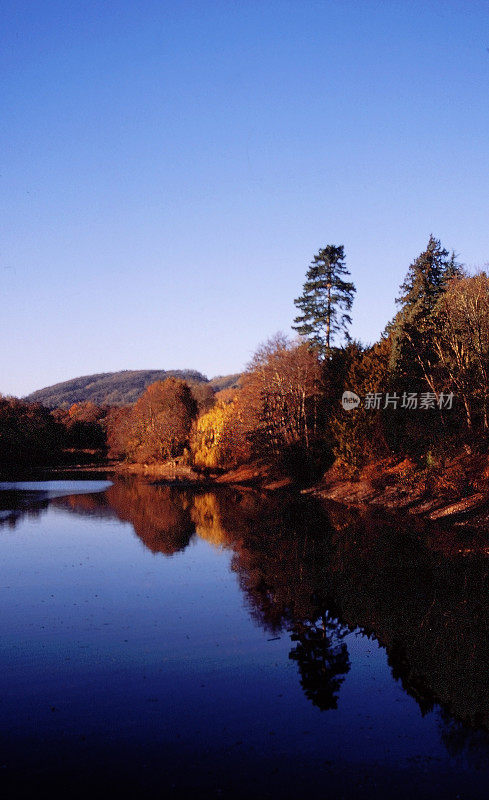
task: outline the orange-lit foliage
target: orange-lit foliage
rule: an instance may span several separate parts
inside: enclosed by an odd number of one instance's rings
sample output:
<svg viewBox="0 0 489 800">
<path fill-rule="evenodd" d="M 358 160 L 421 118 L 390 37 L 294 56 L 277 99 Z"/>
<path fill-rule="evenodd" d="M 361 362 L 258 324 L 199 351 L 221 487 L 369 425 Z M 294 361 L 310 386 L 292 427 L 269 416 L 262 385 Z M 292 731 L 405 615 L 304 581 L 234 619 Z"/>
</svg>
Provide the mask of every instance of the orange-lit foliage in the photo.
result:
<svg viewBox="0 0 489 800">
<path fill-rule="evenodd" d="M 112 408 L 108 411 L 106 419 L 107 441 L 107 454 L 109 458 L 116 459 L 121 459 L 127 456 L 127 443 L 131 424 L 132 406 L 117 406 Z"/>
<path fill-rule="evenodd" d="M 114 456 L 118 453 L 137 463 L 149 463 L 162 462 L 173 459 L 181 454 L 188 445 L 191 425 L 196 413 L 196 403 L 188 384 L 181 380 L 173 378 L 169 378 L 162 382 L 157 382 L 149 386 L 130 411 L 122 408 L 120 412 L 112 411 L 109 421 L 109 441 L 110 451 Z"/>
<path fill-rule="evenodd" d="M 242 387 L 238 392 L 222 437 L 238 461 L 253 455 L 270 455 L 277 457 L 293 447 L 308 452 L 318 432 L 318 414 L 321 386 L 321 366 L 316 355 L 307 344 L 290 342 L 285 336 L 277 335 L 257 350 L 242 380 Z"/>
<path fill-rule="evenodd" d="M 441 389 L 452 391 L 461 398 L 464 406 L 466 424 L 469 431 L 477 427 L 485 432 L 489 430 L 489 277 L 484 271 L 476 275 L 457 277 L 451 281 L 438 303 L 436 319 L 438 324 L 439 332 L 435 342 L 435 351 L 443 368 L 443 379 Z"/>
</svg>

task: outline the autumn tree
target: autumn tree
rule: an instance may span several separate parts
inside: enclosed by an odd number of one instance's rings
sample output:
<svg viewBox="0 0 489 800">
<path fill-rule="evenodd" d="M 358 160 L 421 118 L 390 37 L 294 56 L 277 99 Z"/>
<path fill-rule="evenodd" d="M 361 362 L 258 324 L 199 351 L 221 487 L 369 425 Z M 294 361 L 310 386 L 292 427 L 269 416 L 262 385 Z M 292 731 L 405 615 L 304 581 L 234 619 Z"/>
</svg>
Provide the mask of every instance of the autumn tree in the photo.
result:
<svg viewBox="0 0 489 800">
<path fill-rule="evenodd" d="M 444 390 L 456 393 L 462 400 L 464 408 L 467 428 L 472 431 L 476 425 L 486 433 L 489 429 L 489 279 L 485 271 L 473 276 L 463 276 L 452 280 L 438 302 L 436 310 L 437 336 L 434 342 L 434 349 L 444 371 Z"/>
<path fill-rule="evenodd" d="M 250 364 L 244 383 L 259 400 L 257 424 L 257 434 L 261 433 L 274 452 L 278 453 L 283 447 L 298 443 L 308 450 L 312 437 L 317 433 L 317 416 L 321 377 L 321 369 L 316 355 L 304 344 L 297 344 L 289 341 L 283 335 L 277 335 L 257 350 Z"/>
<path fill-rule="evenodd" d="M 53 410 L 52 414 L 58 423 L 62 425 L 65 431 L 65 444 L 66 448 L 91 449 L 103 449 L 106 445 L 106 432 L 105 419 L 107 412 L 107 408 L 101 407 L 90 401 L 86 401 L 72 404 L 68 410 L 59 408 Z"/>
<path fill-rule="evenodd" d="M 240 454 L 240 460 L 264 456 L 276 459 L 292 453 L 312 454 L 316 440 L 323 430 L 320 420 L 322 370 L 317 354 L 310 349 L 306 343 L 291 342 L 284 336 L 279 334 L 260 347 L 255 354 L 241 380 L 241 387 L 236 396 L 231 415 L 227 418 L 222 438 L 231 452 Z"/>
<path fill-rule="evenodd" d="M 128 458 L 139 463 L 163 462 L 179 456 L 188 445 L 191 425 L 197 410 L 196 403 L 189 386 L 185 381 L 171 377 L 164 381 L 151 384 L 135 404 L 128 419 L 124 420 L 125 432 L 125 451 Z"/>
<path fill-rule="evenodd" d="M 213 407 L 199 417 L 194 424 L 191 439 L 191 446 L 194 464 L 198 467 L 209 468 L 219 468 L 228 465 L 233 459 L 234 454 L 231 449 L 230 427 L 233 423 L 235 408 L 233 400 L 229 401 L 218 400 Z"/>
<path fill-rule="evenodd" d="M 356 290 L 354 284 L 348 280 L 350 274 L 346 266 L 343 246 L 328 245 L 316 254 L 307 272 L 302 295 L 293 301 L 301 313 L 295 318 L 293 327 L 299 334 L 308 338 L 322 356 L 329 358 L 334 341 L 342 337 L 348 342 L 349 338 L 348 327 L 351 323 L 350 312 Z"/>
<path fill-rule="evenodd" d="M 107 456 L 111 459 L 122 459 L 128 457 L 128 443 L 130 435 L 132 420 L 132 406 L 114 406 L 109 409 L 106 418 Z"/>
</svg>

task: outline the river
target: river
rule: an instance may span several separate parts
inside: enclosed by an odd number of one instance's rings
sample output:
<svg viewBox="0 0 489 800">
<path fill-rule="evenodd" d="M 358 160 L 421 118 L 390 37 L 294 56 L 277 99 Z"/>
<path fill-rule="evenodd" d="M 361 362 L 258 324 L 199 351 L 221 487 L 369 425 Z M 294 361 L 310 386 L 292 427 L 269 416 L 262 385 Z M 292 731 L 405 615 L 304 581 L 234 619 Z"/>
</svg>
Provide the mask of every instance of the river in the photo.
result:
<svg viewBox="0 0 489 800">
<path fill-rule="evenodd" d="M 482 552 L 447 544 L 445 535 L 305 499 L 276 495 L 268 498 L 244 489 L 195 492 L 112 477 L 112 483 L 96 480 L 0 487 L 0 785 L 5 797 L 116 795 L 126 789 L 142 797 L 199 797 L 470 798 L 486 797 L 489 784 L 489 558 Z"/>
</svg>

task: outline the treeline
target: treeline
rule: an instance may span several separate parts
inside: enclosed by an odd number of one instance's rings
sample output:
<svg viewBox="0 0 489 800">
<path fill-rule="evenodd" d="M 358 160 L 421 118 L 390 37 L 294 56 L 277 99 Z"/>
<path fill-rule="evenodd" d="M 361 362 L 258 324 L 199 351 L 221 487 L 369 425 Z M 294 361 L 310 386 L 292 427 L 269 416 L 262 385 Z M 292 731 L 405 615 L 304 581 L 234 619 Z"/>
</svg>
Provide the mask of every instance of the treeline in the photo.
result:
<svg viewBox="0 0 489 800">
<path fill-rule="evenodd" d="M 338 406 L 331 423 L 334 452 L 338 462 L 351 472 L 357 471 L 368 462 L 391 455 L 405 455 L 428 466 L 443 462 L 447 456 L 465 448 L 466 452 L 485 451 L 488 445 L 489 351 L 489 277 L 484 271 L 471 275 L 434 237 L 430 237 L 427 248 L 410 266 L 397 299 L 398 311 L 378 342 L 368 348 L 358 343 L 349 344 L 346 354 L 348 366 L 343 389 L 356 393 L 360 399 L 359 405 L 348 413 Z"/>
<path fill-rule="evenodd" d="M 23 471 L 34 470 L 45 464 L 49 466 L 55 463 L 59 458 L 61 449 L 58 437 L 59 431 L 55 421 L 49 411 L 41 406 L 36 404 L 25 403 L 15 398 L 5 398 L 0 395 L 0 478 L 18 474 L 22 475 Z"/>
<path fill-rule="evenodd" d="M 99 406 L 89 402 L 73 404 L 68 410 L 48 411 L 40 406 L 6 398 L 0 399 L 0 471 L 5 474 L 12 465 L 31 466 L 65 460 L 67 451 L 92 450 L 127 462 L 150 464 L 176 460 L 207 472 L 226 470 L 260 458 L 302 478 L 313 477 L 334 461 L 348 475 L 356 475 L 367 463 L 394 456 L 407 456 L 421 465 L 435 464 L 456 450 L 486 450 L 489 430 L 489 278 L 485 272 L 472 275 L 432 236 L 426 248 L 409 266 L 397 300 L 398 311 L 376 343 L 368 346 L 351 340 L 348 333 L 355 289 L 346 266 L 343 246 L 329 245 L 318 252 L 308 269 L 302 295 L 294 301 L 300 313 L 293 325 L 301 337 L 294 342 L 280 333 L 259 348 L 235 388 L 216 391 L 209 383 L 191 384 L 175 376 L 151 384 L 135 403 L 117 407 Z"/>
<path fill-rule="evenodd" d="M 82 376 L 35 391 L 24 399 L 28 402 L 40 403 L 50 409 L 59 408 L 69 409 L 72 405 L 89 401 L 99 406 L 127 405 L 136 402 L 150 384 L 171 377 L 181 378 L 191 385 L 206 383 L 216 391 L 234 386 L 239 376 L 239 374 L 216 377 L 210 380 L 199 372 L 192 370 L 125 370 L 115 373 L 105 373 Z"/>
<path fill-rule="evenodd" d="M 177 459 L 206 471 L 227 469 L 260 457 L 292 463 L 295 459 L 300 460 L 304 452 L 312 453 L 324 430 L 324 393 L 322 389 L 322 369 L 319 359 L 306 343 L 295 345 L 280 335 L 259 349 L 241 380 L 238 390 L 229 389 L 205 396 L 202 386 L 190 388 L 184 381 L 173 378 L 153 384 L 133 406 L 111 410 L 107 418 L 109 456 L 145 464 Z"/>
<path fill-rule="evenodd" d="M 110 452 L 141 463 L 180 456 L 202 470 L 228 469 L 257 458 L 271 460 L 296 473 L 315 474 L 334 460 L 347 474 L 354 475 L 367 463 L 394 456 L 405 457 L 429 467 L 452 453 L 487 449 L 489 428 L 489 278 L 485 272 L 472 275 L 431 235 L 425 250 L 410 264 L 397 299 L 398 311 L 376 343 L 367 346 L 349 339 L 348 331 L 355 288 L 346 269 L 343 248 L 331 245 L 317 253 L 308 271 L 302 296 L 295 301 L 300 313 L 294 324 L 302 338 L 294 342 L 280 334 L 259 348 L 241 379 L 239 389 L 215 393 L 207 408 L 195 408 L 181 382 L 172 380 L 154 385 L 134 406 L 111 415 L 108 422 Z M 341 403 L 344 392 L 354 393 L 355 404 L 346 407 Z"/>
<path fill-rule="evenodd" d="M 82 451 L 86 452 L 85 461 L 104 458 L 106 454 L 106 419 L 109 408 L 99 407 L 90 402 L 75 404 L 68 410 L 56 409 L 51 412 L 40 404 L 22 401 L 16 398 L 0 396 L 0 477 L 27 477 L 44 469 L 83 460 Z"/>
</svg>

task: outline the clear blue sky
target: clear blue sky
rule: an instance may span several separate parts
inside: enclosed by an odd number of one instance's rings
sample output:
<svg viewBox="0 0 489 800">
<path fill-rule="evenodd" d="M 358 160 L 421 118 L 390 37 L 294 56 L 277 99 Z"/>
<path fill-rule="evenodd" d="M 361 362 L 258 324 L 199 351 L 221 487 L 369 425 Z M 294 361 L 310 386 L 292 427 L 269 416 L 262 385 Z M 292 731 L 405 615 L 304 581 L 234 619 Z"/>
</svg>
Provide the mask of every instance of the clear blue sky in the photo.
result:
<svg viewBox="0 0 489 800">
<path fill-rule="evenodd" d="M 410 262 L 424 248 L 431 232 L 470 266 L 484 266 L 489 257 L 489 3 L 472 0 L 385 0 L 326 0 L 207 2 L 1 0 L 0 160 L 1 228 L 0 251 L 0 392 L 18 395 L 78 375 L 130 368 L 197 368 L 210 376 L 241 370 L 258 344 L 279 330 L 289 331 L 306 269 L 314 253 L 327 243 L 343 244 L 357 290 L 352 335 L 373 342 L 394 312 L 394 297 Z"/>
</svg>

